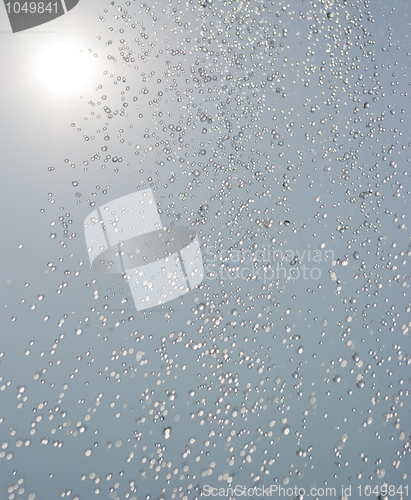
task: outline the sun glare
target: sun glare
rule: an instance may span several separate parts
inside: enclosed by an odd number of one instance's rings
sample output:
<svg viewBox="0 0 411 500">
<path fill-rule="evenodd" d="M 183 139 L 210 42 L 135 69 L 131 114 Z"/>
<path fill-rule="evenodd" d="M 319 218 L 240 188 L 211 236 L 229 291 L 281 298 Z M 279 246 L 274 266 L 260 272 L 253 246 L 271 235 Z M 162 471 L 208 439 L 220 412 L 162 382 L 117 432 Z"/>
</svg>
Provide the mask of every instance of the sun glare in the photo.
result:
<svg viewBox="0 0 411 500">
<path fill-rule="evenodd" d="M 44 84 L 54 92 L 64 94 L 80 90 L 87 84 L 95 70 L 96 64 L 93 56 L 83 51 L 73 43 L 69 42 L 61 43 L 50 45 L 40 55 L 37 69 L 39 78 Z"/>
</svg>

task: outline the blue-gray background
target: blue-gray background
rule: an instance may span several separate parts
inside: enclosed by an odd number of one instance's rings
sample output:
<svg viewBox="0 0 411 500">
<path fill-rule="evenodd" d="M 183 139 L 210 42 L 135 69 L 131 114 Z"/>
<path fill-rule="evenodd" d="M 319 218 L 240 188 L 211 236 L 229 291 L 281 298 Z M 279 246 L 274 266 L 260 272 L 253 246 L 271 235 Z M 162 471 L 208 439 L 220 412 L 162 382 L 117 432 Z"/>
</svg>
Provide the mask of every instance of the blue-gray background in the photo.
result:
<svg viewBox="0 0 411 500">
<path fill-rule="evenodd" d="M 152 4 L 82 1 L 73 11 L 47 25 L 11 35 L 5 11 L 1 9 L 1 295 L 2 309 L 1 388 L 2 498 L 93 498 L 195 498 L 206 485 L 277 485 L 306 488 L 351 485 L 355 497 L 358 485 L 409 485 L 410 392 L 410 248 L 409 244 L 410 108 L 410 28 L 407 2 L 221 2 L 207 3 L 167 1 Z M 164 224 L 193 224 L 201 238 L 207 275 L 202 287 L 167 305 L 136 313 L 121 277 L 98 274 L 89 268 L 82 221 L 94 207 L 143 187 L 152 186 Z M 71 39 L 96 56 L 98 70 L 86 89 L 66 96 L 55 95 L 35 79 L 37 57 L 48 45 Z M 283 250 L 305 255 L 296 266 L 320 267 L 321 279 L 290 279 L 274 272 Z M 333 252 L 336 261 L 308 262 L 308 251 Z M 280 263 L 289 273 L 290 263 L 286 258 Z M 225 274 L 229 266 L 241 274 Z"/>
</svg>

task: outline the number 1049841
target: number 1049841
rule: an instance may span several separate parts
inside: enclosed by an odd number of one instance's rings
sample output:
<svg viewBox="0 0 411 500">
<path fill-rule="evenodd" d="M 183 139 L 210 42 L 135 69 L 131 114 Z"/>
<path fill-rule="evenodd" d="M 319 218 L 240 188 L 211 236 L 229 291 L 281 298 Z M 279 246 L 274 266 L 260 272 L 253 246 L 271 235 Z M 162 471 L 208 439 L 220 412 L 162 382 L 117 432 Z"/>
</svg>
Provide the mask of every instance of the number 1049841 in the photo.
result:
<svg viewBox="0 0 411 500">
<path fill-rule="evenodd" d="M 9 2 L 5 4 L 7 9 L 8 14 L 13 13 L 17 14 L 22 13 L 32 14 L 37 13 L 41 14 L 46 12 L 51 13 L 58 13 L 58 4 L 56 1 L 55 3 L 49 2 L 48 3 L 31 1 L 22 3 L 18 2 Z"/>
<path fill-rule="evenodd" d="M 374 487 L 370 485 L 360 486 L 357 487 L 360 498 L 362 496 L 366 496 L 368 497 L 372 495 L 387 497 L 387 496 L 392 497 L 399 495 L 400 498 L 408 497 L 408 485 L 404 486 L 400 485 L 401 486 L 389 485 L 385 484 L 380 486 L 376 485 Z"/>
</svg>

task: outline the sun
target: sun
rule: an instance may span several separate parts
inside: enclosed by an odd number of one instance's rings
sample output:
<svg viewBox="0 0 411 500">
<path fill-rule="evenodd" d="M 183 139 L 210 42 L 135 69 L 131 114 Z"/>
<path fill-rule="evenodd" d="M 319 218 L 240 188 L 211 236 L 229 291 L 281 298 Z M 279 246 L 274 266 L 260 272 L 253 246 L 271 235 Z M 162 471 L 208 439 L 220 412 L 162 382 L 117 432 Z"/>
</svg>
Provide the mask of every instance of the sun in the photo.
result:
<svg viewBox="0 0 411 500">
<path fill-rule="evenodd" d="M 37 67 L 37 71 L 39 80 L 55 93 L 64 94 L 80 90 L 86 86 L 96 69 L 96 65 L 94 57 L 90 54 L 81 50 L 77 45 L 71 42 L 61 42 L 46 47 L 40 55 Z"/>
</svg>

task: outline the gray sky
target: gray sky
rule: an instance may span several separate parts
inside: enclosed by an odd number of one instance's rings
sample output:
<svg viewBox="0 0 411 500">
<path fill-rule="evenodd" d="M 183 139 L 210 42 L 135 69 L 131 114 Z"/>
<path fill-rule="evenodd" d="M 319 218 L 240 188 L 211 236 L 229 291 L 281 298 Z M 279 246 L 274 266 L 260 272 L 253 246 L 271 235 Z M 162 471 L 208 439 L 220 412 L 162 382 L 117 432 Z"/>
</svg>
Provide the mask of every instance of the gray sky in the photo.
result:
<svg viewBox="0 0 411 500">
<path fill-rule="evenodd" d="M 283 2 L 274 5 L 257 2 L 215 2 L 204 7 L 197 3 L 163 2 L 146 6 L 89 1 L 81 3 L 65 16 L 26 32 L 11 34 L 5 10 L 0 8 L 2 142 L 1 223 L 1 269 L 2 332 L 1 385 L 2 497 L 49 499 L 60 497 L 90 499 L 98 489 L 102 498 L 195 498 L 206 487 L 281 485 L 293 488 L 330 487 L 352 486 L 352 497 L 360 486 L 409 485 L 409 323 L 410 319 L 409 158 L 409 18 L 405 1 L 392 4 Z M 202 246 L 205 276 L 201 286 L 164 305 L 137 312 L 121 276 L 99 273 L 89 267 L 83 222 L 94 209 L 144 187 L 152 187 L 163 225 L 193 226 Z M 95 57 L 96 71 L 81 90 L 60 94 L 41 83 L 36 74 L 41 53 L 68 39 Z"/>
</svg>

